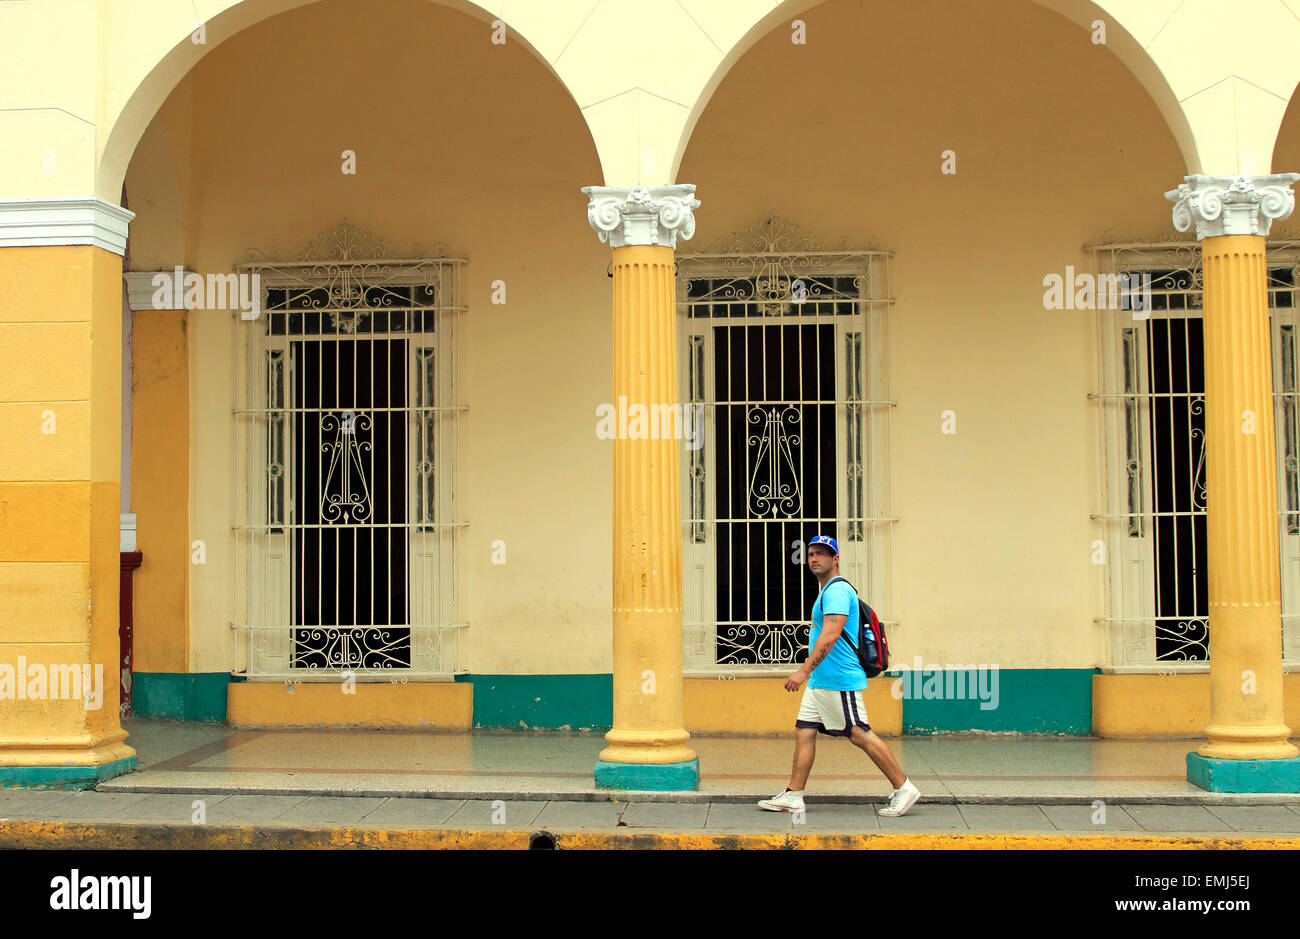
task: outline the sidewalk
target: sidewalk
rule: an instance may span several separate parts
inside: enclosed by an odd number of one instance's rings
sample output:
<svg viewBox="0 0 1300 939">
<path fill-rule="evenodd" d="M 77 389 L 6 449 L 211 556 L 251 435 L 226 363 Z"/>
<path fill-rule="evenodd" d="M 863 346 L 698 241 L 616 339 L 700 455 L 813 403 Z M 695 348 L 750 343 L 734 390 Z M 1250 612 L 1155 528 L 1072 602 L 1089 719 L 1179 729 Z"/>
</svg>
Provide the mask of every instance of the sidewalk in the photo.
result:
<svg viewBox="0 0 1300 939">
<path fill-rule="evenodd" d="M 888 739 L 923 799 L 902 819 L 877 816 L 891 788 L 860 751 L 841 740 L 820 739 L 804 818 L 760 811 L 754 801 L 781 791 L 787 781 L 793 741 L 780 738 L 692 738 L 702 764 L 699 792 L 631 793 L 595 790 L 591 770 L 604 741 L 601 735 L 233 730 L 221 726 L 135 721 L 128 725 L 140 769 L 86 792 L 10 790 L 0 792 L 0 847 L 338 847 L 527 847 L 540 836 L 542 846 L 579 847 L 937 847 L 1300 847 L 1300 794 L 1255 795 L 1208 793 L 1186 783 L 1182 762 L 1197 740 L 1143 741 L 981 736 Z"/>
</svg>

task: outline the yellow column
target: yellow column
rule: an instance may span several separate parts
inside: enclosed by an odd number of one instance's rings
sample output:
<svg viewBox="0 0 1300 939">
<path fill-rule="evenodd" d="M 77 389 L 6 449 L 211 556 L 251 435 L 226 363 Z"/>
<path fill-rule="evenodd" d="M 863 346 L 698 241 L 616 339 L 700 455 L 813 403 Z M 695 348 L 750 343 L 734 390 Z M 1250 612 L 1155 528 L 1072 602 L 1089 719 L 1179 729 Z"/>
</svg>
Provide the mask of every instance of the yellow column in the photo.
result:
<svg viewBox="0 0 1300 939">
<path fill-rule="evenodd" d="M 0 201 L 0 438 L 0 652 L 0 785 L 82 788 L 134 768 L 135 756 L 120 725 L 118 610 L 120 490 L 122 250 L 130 213 L 97 199 Z"/>
<path fill-rule="evenodd" d="M 1300 761 L 1283 718 L 1277 493 L 1270 330 L 1266 288 L 1265 239 L 1272 219 L 1288 217 L 1295 202 L 1289 187 L 1300 174 L 1248 177 L 1188 176 L 1180 188 L 1165 195 L 1175 203 L 1174 226 L 1184 232 L 1195 222 L 1202 247 L 1204 286 L 1209 632 L 1211 679 L 1211 721 L 1204 730 L 1209 741 L 1188 757 L 1189 780 L 1207 790 L 1244 792 L 1295 791 L 1300 787 Z"/>
<path fill-rule="evenodd" d="M 621 789 L 695 789 L 698 783 L 698 761 L 684 726 L 682 698 L 682 593 L 681 582 L 680 421 L 655 421 L 656 440 L 620 433 L 614 441 L 613 570 L 613 725 L 594 771 L 598 787 Z M 657 414 L 679 413 L 674 266 L 675 237 L 679 231 L 687 238 L 693 233 L 693 185 L 624 189 L 588 187 L 590 220 L 600 235 L 613 245 L 613 407 L 632 416 L 638 404 Z"/>
<path fill-rule="evenodd" d="M 1287 741 L 1290 731 L 1283 721 L 1278 517 L 1270 330 L 1266 291 L 1265 237 L 1256 235 L 1222 235 L 1203 239 L 1206 410 L 1209 600 L 1210 608 L 1211 722 L 1204 730 L 1209 741 L 1197 751 L 1203 756 L 1226 759 L 1268 759 L 1297 756 L 1297 748 Z"/>
</svg>

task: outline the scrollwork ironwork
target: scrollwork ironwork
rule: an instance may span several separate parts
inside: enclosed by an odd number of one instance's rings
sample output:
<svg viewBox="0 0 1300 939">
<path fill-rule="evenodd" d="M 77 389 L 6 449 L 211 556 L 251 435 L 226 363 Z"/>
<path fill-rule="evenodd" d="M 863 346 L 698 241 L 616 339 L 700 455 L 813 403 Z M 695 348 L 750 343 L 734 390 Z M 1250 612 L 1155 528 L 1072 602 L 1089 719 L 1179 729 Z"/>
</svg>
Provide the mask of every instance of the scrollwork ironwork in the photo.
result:
<svg viewBox="0 0 1300 939">
<path fill-rule="evenodd" d="M 355 523 L 369 518 L 373 509 L 362 454 L 371 450 L 371 442 L 358 440 L 359 432 L 371 430 L 371 416 L 344 411 L 339 414 L 328 413 L 322 416 L 320 426 L 323 435 L 336 430 L 334 440 L 323 443 L 320 448 L 330 462 L 321 484 L 320 512 L 322 520 L 328 522 Z M 337 479 L 338 492 L 331 491 L 331 484 Z M 354 479 L 360 490 L 354 492 Z"/>
<path fill-rule="evenodd" d="M 431 255 L 418 243 L 407 251 L 398 251 L 370 232 L 354 227 L 345 219 L 338 227 L 320 233 L 290 259 L 282 258 L 278 250 L 249 249 L 240 268 L 253 270 L 287 290 L 285 307 L 329 312 L 332 326 L 344 332 L 355 333 L 362 317 L 371 311 L 391 308 L 409 300 L 394 285 L 419 283 L 436 294 L 440 264 L 446 263 L 444 242 L 433 245 Z M 434 295 L 425 305 L 436 306 L 439 301 Z"/>
<path fill-rule="evenodd" d="M 706 296 L 688 298 L 693 303 L 710 300 L 756 302 L 762 315 L 785 315 L 793 307 L 824 300 L 859 300 L 864 290 L 870 291 L 870 265 L 862 265 L 863 256 L 879 250 L 873 241 L 864 247 L 850 247 L 846 237 L 838 247 L 828 249 L 821 239 L 800 230 L 797 224 L 770 214 L 761 221 L 723 238 L 699 252 L 679 251 L 678 262 L 685 273 L 678 283 L 688 279 L 696 268 L 708 266 L 710 279 L 721 282 Z M 835 278 L 835 271 L 854 271 Z"/>
<path fill-rule="evenodd" d="M 789 517 L 797 516 L 801 508 L 800 472 L 795 450 L 801 443 L 800 434 L 787 430 L 787 424 L 796 429 L 803 416 L 798 406 L 788 405 L 783 408 L 773 407 L 752 407 L 747 417 L 747 424 L 763 424 L 762 431 L 748 436 L 748 444 L 752 447 L 757 446 L 749 488 L 751 514 L 760 516 L 770 514 L 774 519 L 780 511 Z"/>
<path fill-rule="evenodd" d="M 783 624 L 735 624 L 718 626 L 716 646 L 716 665 L 795 664 L 800 653 L 806 651 L 808 640 L 809 625 L 787 623 Z"/>
<path fill-rule="evenodd" d="M 1157 620 L 1156 625 L 1157 645 L 1163 639 L 1167 645 L 1172 643 L 1172 647 L 1157 655 L 1157 661 L 1187 661 L 1191 662 L 1208 661 L 1208 620 L 1204 618 L 1190 618 L 1163 622 Z"/>
<path fill-rule="evenodd" d="M 371 669 L 410 668 L 410 629 L 395 627 L 322 627 L 297 628 L 293 630 L 292 665 L 297 668 L 336 670 L 346 668 Z"/>
</svg>

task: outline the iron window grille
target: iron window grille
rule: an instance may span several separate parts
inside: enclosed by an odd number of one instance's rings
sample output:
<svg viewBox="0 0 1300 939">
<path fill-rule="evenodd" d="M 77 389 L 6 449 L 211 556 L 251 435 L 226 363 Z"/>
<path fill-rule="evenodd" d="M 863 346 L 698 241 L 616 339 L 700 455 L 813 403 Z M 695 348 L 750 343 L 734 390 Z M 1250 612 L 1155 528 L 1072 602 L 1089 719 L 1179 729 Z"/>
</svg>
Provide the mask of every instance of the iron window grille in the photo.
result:
<svg viewBox="0 0 1300 939">
<path fill-rule="evenodd" d="M 788 221 L 772 216 L 699 252 L 678 251 L 677 286 L 680 395 L 687 411 L 700 415 L 696 442 L 682 447 L 684 674 L 726 677 L 783 673 L 806 657 L 810 612 L 818 587 L 807 569 L 803 547 L 814 534 L 832 534 L 839 542 L 842 571 L 889 626 L 896 626 L 893 581 L 889 415 L 894 403 L 889 378 L 889 252 L 845 245 L 832 249 Z"/>
<path fill-rule="evenodd" d="M 1166 240 L 1089 245 L 1095 277 L 1128 273 L 1133 283 L 1149 276 L 1150 310 L 1143 310 L 1142 298 L 1097 311 L 1098 391 L 1088 396 L 1097 403 L 1102 511 L 1091 516 L 1102 524 L 1104 563 L 1099 564 L 1105 614 L 1095 620 L 1105 628 L 1107 671 L 1176 673 L 1208 670 L 1209 646 L 1204 422 L 1203 277 L 1199 242 Z M 1280 579 L 1284 668 L 1300 663 L 1300 494 L 1296 343 L 1300 240 L 1269 239 L 1267 265 L 1278 477 Z"/>
<path fill-rule="evenodd" d="M 395 249 L 345 222 L 321 234 L 292 260 L 253 250 L 237 271 L 261 278 L 261 312 L 254 320 L 239 319 L 236 349 L 236 579 L 236 674 L 267 680 L 451 680 L 461 669 L 459 647 L 458 537 L 464 525 L 457 511 L 458 423 L 466 409 L 457 400 L 457 336 L 462 259 Z"/>
</svg>

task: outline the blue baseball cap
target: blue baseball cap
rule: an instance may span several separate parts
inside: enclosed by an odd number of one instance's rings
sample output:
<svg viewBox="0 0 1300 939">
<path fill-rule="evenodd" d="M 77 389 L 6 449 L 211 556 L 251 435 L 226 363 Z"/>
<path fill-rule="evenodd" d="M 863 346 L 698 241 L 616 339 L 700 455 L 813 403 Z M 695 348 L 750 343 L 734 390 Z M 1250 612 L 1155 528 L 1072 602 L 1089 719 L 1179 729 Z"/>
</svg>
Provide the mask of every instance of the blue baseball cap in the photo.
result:
<svg viewBox="0 0 1300 939">
<path fill-rule="evenodd" d="M 834 556 L 838 556 L 838 547 L 835 539 L 824 535 L 819 535 L 812 538 L 807 545 L 810 547 L 816 544 L 822 544 L 828 546 Z"/>
</svg>

